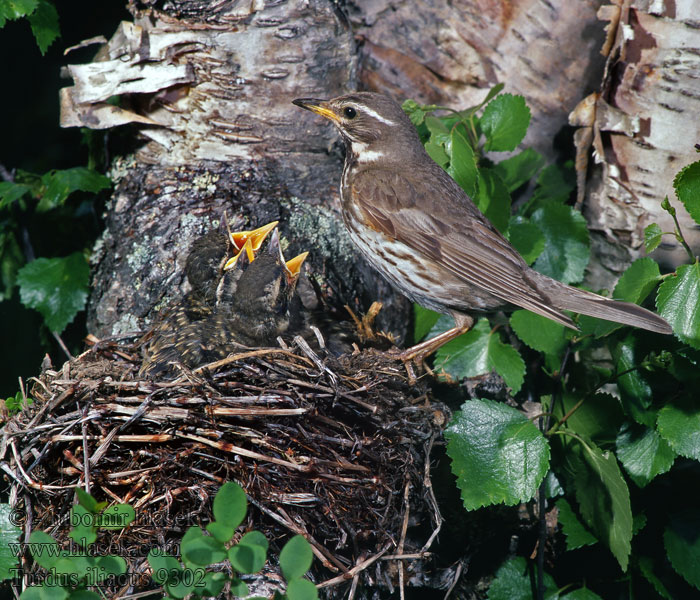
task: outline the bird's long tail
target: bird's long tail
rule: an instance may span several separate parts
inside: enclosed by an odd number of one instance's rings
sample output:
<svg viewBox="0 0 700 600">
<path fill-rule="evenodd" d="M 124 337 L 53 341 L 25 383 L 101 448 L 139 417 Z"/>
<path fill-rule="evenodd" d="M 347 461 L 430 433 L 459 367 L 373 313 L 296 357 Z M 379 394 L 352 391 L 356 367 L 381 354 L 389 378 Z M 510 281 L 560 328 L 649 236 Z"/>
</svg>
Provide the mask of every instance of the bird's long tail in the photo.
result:
<svg viewBox="0 0 700 600">
<path fill-rule="evenodd" d="M 598 318 L 628 325 L 663 334 L 672 334 L 672 329 L 666 320 L 654 313 L 633 303 L 613 300 L 587 291 L 571 287 L 547 278 L 548 288 L 547 292 L 552 305 L 559 310 L 566 310 Z"/>
</svg>

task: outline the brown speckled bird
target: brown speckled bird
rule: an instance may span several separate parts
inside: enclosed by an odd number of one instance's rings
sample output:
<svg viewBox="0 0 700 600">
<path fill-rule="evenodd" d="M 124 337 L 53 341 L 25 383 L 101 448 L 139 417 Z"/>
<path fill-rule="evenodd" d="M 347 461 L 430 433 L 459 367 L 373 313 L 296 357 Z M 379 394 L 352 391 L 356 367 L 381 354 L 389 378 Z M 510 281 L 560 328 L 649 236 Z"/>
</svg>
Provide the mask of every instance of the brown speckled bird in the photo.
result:
<svg viewBox="0 0 700 600">
<path fill-rule="evenodd" d="M 377 93 L 357 92 L 326 101 L 308 98 L 293 100 L 294 104 L 329 119 L 337 128 L 345 142 L 346 155 L 341 184 L 342 215 L 351 238 L 366 259 L 392 284 L 413 301 L 454 318 L 455 327 L 434 339 L 406 351 L 402 356 L 405 360 L 420 359 L 471 327 L 473 320 L 469 314 L 522 307 L 573 329 L 576 325 L 564 311 L 570 311 L 667 334 L 673 332 L 667 322 L 659 316 L 634 304 L 616 301 L 563 284 L 530 268 L 516 250 L 486 218 L 462 189 L 426 152 L 414 127 L 400 106 L 389 97 Z"/>
<path fill-rule="evenodd" d="M 154 329 L 153 336 L 145 347 L 141 374 L 151 377 L 158 375 L 172 375 L 177 373 L 176 362 L 192 368 L 221 359 L 243 347 L 272 345 L 278 336 L 295 329 L 301 324 L 295 291 L 301 267 L 308 253 L 304 253 L 289 261 L 285 261 L 282 255 L 277 230 L 271 234 L 266 251 L 256 254 L 263 240 L 277 222 L 253 232 L 238 232 L 231 235 L 232 245 L 228 244 L 222 234 L 208 234 L 197 240 L 186 262 L 187 277 L 193 288 L 163 319 Z M 250 234 L 242 248 L 238 250 L 241 234 Z M 233 255 L 227 252 L 227 246 L 234 251 Z"/>
</svg>

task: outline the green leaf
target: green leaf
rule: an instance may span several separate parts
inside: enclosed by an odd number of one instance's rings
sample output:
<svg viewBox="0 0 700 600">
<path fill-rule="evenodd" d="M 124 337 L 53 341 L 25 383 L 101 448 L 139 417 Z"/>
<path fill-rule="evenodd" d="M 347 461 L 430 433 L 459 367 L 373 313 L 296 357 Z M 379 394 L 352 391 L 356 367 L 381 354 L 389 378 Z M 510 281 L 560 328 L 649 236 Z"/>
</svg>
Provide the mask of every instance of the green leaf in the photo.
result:
<svg viewBox="0 0 700 600">
<path fill-rule="evenodd" d="M 439 318 L 440 314 L 425 308 L 415 303 L 414 304 L 414 334 L 413 339 L 416 344 L 428 334 Z"/>
<path fill-rule="evenodd" d="M 0 182 L 0 209 L 7 208 L 26 194 L 28 194 L 32 189 L 28 186 L 23 184 L 19 184 L 11 182 Z"/>
<path fill-rule="evenodd" d="M 566 538 L 566 547 L 567 551 L 576 549 L 597 543 L 597 538 L 585 528 L 569 503 L 565 498 L 560 498 L 555 502 L 558 509 L 558 521 Z"/>
<path fill-rule="evenodd" d="M 287 589 L 287 596 L 288 600 L 318 600 L 318 591 L 315 585 L 310 580 L 298 578 L 289 581 Z"/>
<path fill-rule="evenodd" d="M 135 512 L 133 507 L 128 504 L 117 504 L 101 512 L 99 516 L 99 527 L 103 529 L 118 530 L 126 527 L 135 520 Z"/>
<path fill-rule="evenodd" d="M 228 556 L 231 563 L 240 573 L 255 573 L 260 571 L 265 564 L 267 556 L 268 543 L 264 535 L 257 531 L 251 531 L 244 535 L 236 545 L 229 549 Z"/>
<path fill-rule="evenodd" d="M 613 358 L 616 363 L 616 371 L 619 375 L 617 382 L 621 395 L 622 406 L 627 414 L 640 424 L 653 427 L 656 420 L 656 415 L 650 408 L 652 401 L 652 388 L 637 367 L 642 362 L 638 350 L 638 340 L 634 334 L 630 332 L 613 350 Z"/>
<path fill-rule="evenodd" d="M 445 146 L 451 140 L 450 131 L 443 121 L 443 120 L 432 115 L 425 116 L 425 124 L 430 134 L 430 141 L 438 145 Z"/>
<path fill-rule="evenodd" d="M 459 128 L 457 126 L 451 131 L 450 142 L 446 145 L 447 153 L 450 159 L 450 164 L 447 171 L 450 175 L 470 197 L 474 197 L 476 190 L 478 175 L 474 151 L 466 138 Z"/>
<path fill-rule="evenodd" d="M 533 583 L 530 576 L 531 571 L 525 559 L 521 557 L 515 557 L 504 562 L 498 569 L 488 591 L 487 600 L 533 600 Z M 556 584 L 550 575 L 544 572 L 545 593 L 544 598 L 548 600 L 556 600 L 558 593 Z"/>
<path fill-rule="evenodd" d="M 450 161 L 450 159 L 448 155 L 445 150 L 445 147 L 436 143 L 432 141 L 428 141 L 425 145 L 425 149 L 428 154 L 431 158 L 434 161 L 445 169 Z"/>
<path fill-rule="evenodd" d="M 20 289 L 20 300 L 26 307 L 39 310 L 50 330 L 59 333 L 72 321 L 78 312 L 84 308 L 88 292 L 89 268 L 84 256 L 80 253 L 75 253 L 63 258 L 39 258 L 20 268 L 17 279 Z"/>
<path fill-rule="evenodd" d="M 413 125 L 417 127 L 422 124 L 425 118 L 426 113 L 421 106 L 412 99 L 408 99 L 402 104 L 402 108 L 407 114 Z"/>
<path fill-rule="evenodd" d="M 213 511 L 215 520 L 235 530 L 242 522 L 245 517 L 247 510 L 247 500 L 245 492 L 240 485 L 234 482 L 226 482 L 217 493 L 214 499 L 213 506 Z"/>
<path fill-rule="evenodd" d="M 619 401 L 614 396 L 603 393 L 599 393 L 592 395 L 579 396 L 567 391 L 562 395 L 561 404 L 555 409 L 556 417 L 561 418 L 568 413 L 567 425 L 568 429 L 593 440 L 597 444 L 606 446 L 614 442 L 623 419 L 623 413 Z"/>
<path fill-rule="evenodd" d="M 45 586 L 41 585 L 42 586 L 32 586 L 28 587 L 22 592 L 20 596 L 20 600 L 42 600 L 43 597 L 41 591 Z M 2 18 L 0 16 L 0 28 L 3 24 Z"/>
<path fill-rule="evenodd" d="M 76 191 L 83 191 L 96 193 L 111 186 L 111 180 L 98 172 L 84 167 L 76 167 L 71 169 L 61 170 L 53 170 L 42 176 L 41 181 L 46 188 L 36 209 L 40 212 L 47 211 L 63 204 L 69 195 Z"/>
<path fill-rule="evenodd" d="M 193 592 L 198 582 L 203 579 L 203 573 L 201 578 L 194 570 L 184 569 L 177 574 L 173 574 L 164 586 L 165 590 L 169 596 L 178 599 L 183 599 Z"/>
<path fill-rule="evenodd" d="M 497 503 L 512 505 L 529 500 L 533 496 L 548 470 L 550 453 L 549 445 L 538 428 L 519 411 L 502 403 L 484 399 L 467 401 L 455 415 L 445 432 L 447 442 L 447 453 L 452 460 L 451 469 L 456 476 L 465 508 L 471 510 Z"/>
<path fill-rule="evenodd" d="M 693 399 L 687 397 L 675 399 L 665 405 L 658 413 L 657 429 L 660 434 L 669 444 L 674 451 L 684 457 L 700 460 L 700 405 Z"/>
<path fill-rule="evenodd" d="M 264 534 L 258 531 L 254 530 L 244 534 L 238 543 L 238 545 L 244 545 L 261 547 L 266 553 L 269 547 L 269 543 L 267 539 Z"/>
<path fill-rule="evenodd" d="M 0 0 L 0 27 L 4 26 L 6 20 L 14 20 L 31 14 L 37 7 L 39 0 Z"/>
<path fill-rule="evenodd" d="M 16 524 L 17 513 L 7 504 L 4 503 L 0 505 L 0 581 L 12 578 L 17 574 L 16 570 L 18 566 L 19 555 L 17 551 L 18 545 L 16 545 L 22 532 L 22 531 Z"/>
<path fill-rule="evenodd" d="M 169 581 L 174 576 L 178 576 L 183 570 L 178 560 L 174 557 L 166 554 L 160 549 L 151 549 L 147 556 L 147 560 L 152 570 L 152 577 L 155 582 L 162 585 Z"/>
<path fill-rule="evenodd" d="M 492 170 L 487 168 L 483 168 L 478 171 L 478 183 L 476 195 L 474 198 L 475 203 L 481 211 L 501 233 L 504 233 L 508 227 L 510 216 L 511 197 L 505 185 L 497 174 Z"/>
<path fill-rule="evenodd" d="M 531 115 L 523 97 L 509 94 L 501 94 L 486 105 L 479 123 L 486 138 L 485 151 L 513 151 L 525 136 L 530 121 Z"/>
<path fill-rule="evenodd" d="M 228 581 L 228 577 L 223 572 L 207 572 L 204 577 L 204 586 L 201 595 L 207 597 L 217 597 Z M 243 582 L 239 580 L 233 580 L 231 586 L 231 592 L 236 596 L 246 597 L 249 592 L 247 585 Z"/>
<path fill-rule="evenodd" d="M 77 487 L 75 489 L 75 493 L 79 504 L 85 508 L 89 513 L 96 513 L 99 511 L 98 504 L 97 500 L 91 495 L 86 491 L 81 488 Z M 73 526 L 77 525 L 77 523 L 72 523 Z"/>
<path fill-rule="evenodd" d="M 199 527 L 193 526 L 188 529 L 181 542 L 181 555 L 184 562 L 189 565 L 206 566 L 223 561 L 227 556 L 227 552 L 223 544 L 212 537 L 205 536 Z"/>
<path fill-rule="evenodd" d="M 644 240 L 645 250 L 648 254 L 652 252 L 661 244 L 663 232 L 661 228 L 657 223 L 652 223 L 644 229 Z"/>
<path fill-rule="evenodd" d="M 589 236 L 586 222 L 583 216 L 571 207 L 564 205 L 549 203 L 536 210 L 530 219 L 541 231 L 545 239 L 545 247 L 543 251 L 534 263 L 534 268 L 541 273 L 568 284 L 579 282 L 583 279 L 584 273 L 589 260 L 590 248 Z"/>
<path fill-rule="evenodd" d="M 697 260 L 692 264 L 679 266 L 676 273 L 665 280 L 659 287 L 656 303 L 660 315 L 666 319 L 673 329 L 676 336 L 682 341 L 700 349 L 700 265 Z"/>
<path fill-rule="evenodd" d="M 295 535 L 289 540 L 281 550 L 279 560 L 283 575 L 286 581 L 290 581 L 303 575 L 310 569 L 313 557 L 311 546 L 303 536 L 299 535 Z"/>
<path fill-rule="evenodd" d="M 46 570 L 50 570 L 64 554 L 53 537 L 41 531 L 33 531 L 29 538 L 31 554 L 35 561 Z"/>
<path fill-rule="evenodd" d="M 0 220 L 0 285 L 0 300 L 9 300 L 12 296 L 18 270 L 24 263 L 24 256 L 17 240 L 15 232 L 8 221 Z"/>
<path fill-rule="evenodd" d="M 513 192 L 532 179 L 544 164 L 545 160 L 540 154 L 531 148 L 527 148 L 521 152 L 496 164 L 493 169 L 500 177 L 506 186 L 509 192 Z"/>
<path fill-rule="evenodd" d="M 124 558 L 120 556 L 110 555 L 106 555 L 97 557 L 97 571 L 100 575 L 101 580 L 113 576 L 124 575 L 127 571 L 127 564 Z"/>
<path fill-rule="evenodd" d="M 498 332 L 492 332 L 487 319 L 480 319 L 470 331 L 444 345 L 437 351 L 435 359 L 435 367 L 456 379 L 475 376 L 488 373 L 494 370 L 501 375 L 508 386 L 515 392 L 519 391 L 524 380 L 525 364 L 517 351 L 511 346 L 502 342 Z M 440 319 L 433 331 L 440 326 Z"/>
<path fill-rule="evenodd" d="M 63 600 L 67 599 L 69 594 L 68 590 L 63 587 L 58 583 L 50 581 L 51 577 L 50 574 L 47 581 L 33 589 L 37 589 L 39 593 L 39 598 L 42 600 Z M 24 598 L 24 594 L 20 597 Z"/>
<path fill-rule="evenodd" d="M 658 264 L 653 259 L 646 257 L 635 260 L 626 270 L 618 281 L 613 292 L 613 297 L 616 299 L 639 304 L 643 302 L 660 281 L 661 277 Z"/>
<path fill-rule="evenodd" d="M 52 574 L 54 573 L 60 576 L 67 575 L 72 577 L 73 579 L 77 578 L 84 580 L 87 578 L 89 570 L 91 570 L 91 578 L 95 580 L 96 574 L 100 570 L 96 568 L 98 561 L 94 556 L 90 556 L 84 551 L 80 552 L 66 552 L 66 555 L 62 557 L 57 561 L 52 569 Z"/>
<path fill-rule="evenodd" d="M 673 183 L 678 199 L 682 202 L 690 216 L 694 219 L 696 223 L 700 224 L 700 160 L 688 165 L 681 170 L 676 176 Z"/>
<path fill-rule="evenodd" d="M 266 561 L 266 554 L 264 550 L 258 546 L 236 545 L 229 549 L 228 554 L 229 560 L 235 569 L 242 573 L 248 574 L 260 571 L 263 567 Z"/>
<path fill-rule="evenodd" d="M 665 440 L 653 429 L 647 427 L 631 424 L 626 422 L 622 427 L 617 437 L 616 444 L 616 455 L 633 481 L 640 487 L 644 487 L 658 475 L 669 471 L 675 460 L 676 455 Z"/>
<path fill-rule="evenodd" d="M 33 399 L 30 396 L 25 399 L 21 391 L 18 391 L 14 397 L 9 397 L 5 399 L 5 407 L 11 417 L 15 415 L 25 408 L 25 406 L 29 406 L 33 403 Z"/>
<path fill-rule="evenodd" d="M 544 482 L 545 494 L 547 498 L 554 498 L 565 494 L 564 490 L 554 472 L 550 470 L 547 475 Z"/>
<path fill-rule="evenodd" d="M 664 544 L 669 559 L 674 569 L 690 584 L 700 589 L 700 513 L 696 510 L 690 510 L 672 516 L 664 534 Z"/>
<path fill-rule="evenodd" d="M 211 521 L 205 527 L 208 532 L 218 541 L 222 543 L 226 543 L 232 539 L 235 532 L 233 528 L 216 521 Z"/>
<path fill-rule="evenodd" d="M 641 531 L 646 527 L 648 519 L 644 513 L 639 513 L 633 516 L 633 534 L 635 535 Z"/>
<path fill-rule="evenodd" d="M 562 355 L 568 343 L 567 332 L 565 327 L 549 319 L 526 310 L 516 310 L 511 314 L 510 324 L 517 336 L 529 347 L 536 351 L 558 357 Z"/>
<path fill-rule="evenodd" d="M 507 233 L 507 237 L 511 243 L 521 255 L 529 266 L 540 256 L 545 246 L 545 238 L 539 228 L 524 217 L 520 216 L 515 216 L 511 218 Z"/>
<path fill-rule="evenodd" d="M 673 596 L 666 587 L 659 577 L 653 572 L 657 562 L 647 556 L 640 556 L 637 562 L 639 570 L 646 579 L 653 587 L 656 592 L 665 600 L 675 600 Z"/>
<path fill-rule="evenodd" d="M 33 33 L 38 46 L 43 56 L 51 43 L 60 36 L 60 32 L 58 14 L 55 7 L 51 3 L 46 0 L 39 0 L 37 8 L 28 18 Z"/>
<path fill-rule="evenodd" d="M 476 105 L 475 109 L 477 109 L 491 101 L 497 95 L 504 89 L 505 85 L 504 83 L 498 83 L 491 88 L 485 97 L 478 106 Z"/>
<path fill-rule="evenodd" d="M 69 533 L 69 536 L 73 541 L 82 546 L 94 543 L 97 539 L 96 528 L 97 516 L 80 504 L 76 504 L 71 507 L 70 516 L 70 522 L 73 527 Z"/>
<path fill-rule="evenodd" d="M 537 207 L 547 202 L 564 203 L 568 200 L 576 185 L 575 171 L 574 171 L 572 162 L 568 162 L 563 165 L 556 164 L 545 167 L 540 174 L 537 181 L 537 186 L 533 194 L 532 203 Z"/>
<path fill-rule="evenodd" d="M 623 571 L 627 569 L 631 547 L 631 540 L 633 532 L 633 522 L 629 492 L 614 455 L 608 451 L 604 452 L 588 440 L 582 439 L 577 443 L 572 443 L 567 454 L 567 459 L 573 470 L 573 477 L 576 497 L 579 504 L 580 513 L 586 525 L 600 541 L 608 546 L 619 563 Z"/>
</svg>

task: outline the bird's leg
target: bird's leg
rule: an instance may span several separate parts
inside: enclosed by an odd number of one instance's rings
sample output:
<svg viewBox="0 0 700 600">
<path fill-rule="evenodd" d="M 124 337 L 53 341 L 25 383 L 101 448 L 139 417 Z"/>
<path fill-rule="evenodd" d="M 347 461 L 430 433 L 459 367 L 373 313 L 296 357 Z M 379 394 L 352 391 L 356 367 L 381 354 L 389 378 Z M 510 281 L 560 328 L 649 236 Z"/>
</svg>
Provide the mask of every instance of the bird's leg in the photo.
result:
<svg viewBox="0 0 700 600">
<path fill-rule="evenodd" d="M 444 332 L 435 337 L 415 345 L 403 351 L 398 357 L 405 363 L 412 362 L 420 366 L 425 359 L 443 345 L 469 330 L 472 326 L 474 321 L 470 316 L 460 313 L 452 313 L 455 320 L 455 327 Z"/>
</svg>

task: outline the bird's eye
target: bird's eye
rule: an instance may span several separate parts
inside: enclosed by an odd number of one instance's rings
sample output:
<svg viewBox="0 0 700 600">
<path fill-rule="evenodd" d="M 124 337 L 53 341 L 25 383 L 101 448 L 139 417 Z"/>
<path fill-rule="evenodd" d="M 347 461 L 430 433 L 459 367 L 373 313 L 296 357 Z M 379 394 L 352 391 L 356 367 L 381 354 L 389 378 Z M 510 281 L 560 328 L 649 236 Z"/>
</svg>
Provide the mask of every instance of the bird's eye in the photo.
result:
<svg viewBox="0 0 700 600">
<path fill-rule="evenodd" d="M 356 109 L 350 106 L 346 106 L 343 111 L 344 115 L 347 119 L 352 119 L 356 117 L 357 113 Z"/>
</svg>

